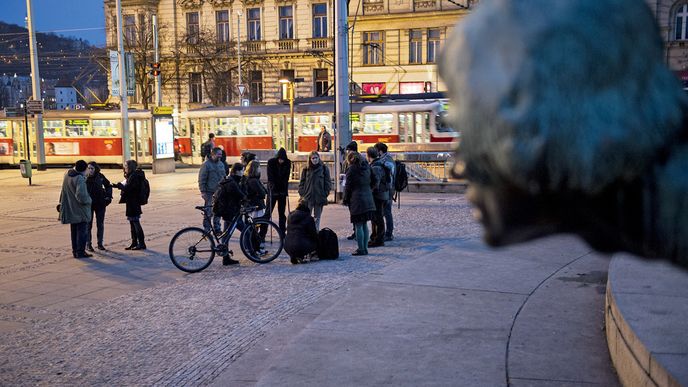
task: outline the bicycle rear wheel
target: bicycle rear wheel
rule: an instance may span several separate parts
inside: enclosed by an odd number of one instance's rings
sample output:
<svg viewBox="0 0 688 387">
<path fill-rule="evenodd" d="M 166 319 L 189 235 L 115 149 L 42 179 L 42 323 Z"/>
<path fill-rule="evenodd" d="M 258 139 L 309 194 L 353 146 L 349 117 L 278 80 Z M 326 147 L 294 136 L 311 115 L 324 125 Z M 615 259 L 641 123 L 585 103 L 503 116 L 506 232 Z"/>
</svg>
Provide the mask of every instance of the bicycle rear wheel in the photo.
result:
<svg viewBox="0 0 688 387">
<path fill-rule="evenodd" d="M 214 259 L 215 253 L 215 243 L 211 234 L 202 229 L 194 227 L 190 227 L 181 230 L 175 234 L 170 243 L 169 250 L 169 254 L 173 264 L 182 271 L 193 273 L 201 271 L 208 267 Z"/>
<path fill-rule="evenodd" d="M 241 249 L 245 256 L 252 261 L 258 263 L 266 263 L 270 262 L 279 256 L 283 248 L 284 242 L 283 237 L 277 225 L 269 220 L 263 219 L 253 220 L 251 225 L 245 228 L 241 235 L 240 244 Z"/>
</svg>

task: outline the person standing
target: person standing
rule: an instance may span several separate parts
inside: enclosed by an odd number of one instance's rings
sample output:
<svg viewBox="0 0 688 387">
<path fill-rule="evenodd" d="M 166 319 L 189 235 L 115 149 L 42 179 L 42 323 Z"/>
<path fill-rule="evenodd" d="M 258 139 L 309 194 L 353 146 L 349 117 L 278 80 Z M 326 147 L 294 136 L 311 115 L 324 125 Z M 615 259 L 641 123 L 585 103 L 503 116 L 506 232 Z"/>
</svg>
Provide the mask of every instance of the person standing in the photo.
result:
<svg viewBox="0 0 688 387">
<path fill-rule="evenodd" d="M 332 188 L 332 184 L 329 169 L 321 160 L 317 151 L 310 152 L 307 167 L 303 169 L 301 175 L 299 183 L 299 194 L 302 200 L 306 203 L 313 214 L 317 230 L 321 229 L 319 227 L 323 208 L 327 203 L 327 198 Z"/>
<path fill-rule="evenodd" d="M 377 184 L 372 187 L 373 191 L 373 196 L 376 209 L 374 218 L 372 220 L 372 230 L 368 247 L 373 247 L 384 246 L 385 227 L 384 216 L 384 207 L 389 197 L 389 172 L 387 168 L 381 160 L 378 154 L 377 148 L 373 146 L 367 149 L 367 158 L 371 168 L 371 174 L 374 174 Z"/>
<path fill-rule="evenodd" d="M 324 125 L 321 125 L 321 130 L 318 137 L 317 144 L 317 151 L 320 152 L 329 152 L 331 149 L 331 136 Z"/>
<path fill-rule="evenodd" d="M 346 176 L 346 172 L 349 166 L 348 159 L 348 155 L 353 152 L 358 152 L 358 144 L 355 140 L 346 145 L 344 152 L 341 172 Z M 356 231 L 354 226 L 354 228 L 351 235 L 346 238 L 349 240 L 354 240 L 356 237 Z M 343 186 L 344 184 L 343 191 L 345 188 L 346 180 L 344 177 L 343 182 Z"/>
<path fill-rule="evenodd" d="M 214 133 L 210 132 L 208 136 L 208 140 L 201 145 L 201 157 L 203 161 L 210 158 L 212 150 L 216 147 L 215 144 L 215 137 Z"/>
<path fill-rule="evenodd" d="M 220 231 L 220 217 L 213 215 L 210 207 L 212 203 L 212 197 L 220 182 L 226 177 L 224 165 L 220 160 L 222 156 L 222 150 L 216 147 L 211 150 L 210 158 L 203 162 L 198 175 L 198 184 L 204 203 L 206 216 L 204 216 L 203 223 L 204 229 L 209 232 L 212 227 L 217 231 Z M 212 225 L 211 224 L 211 217 L 212 219 Z"/>
<path fill-rule="evenodd" d="M 288 185 L 291 174 L 291 162 L 287 156 L 287 152 L 284 148 L 280 148 L 275 157 L 268 160 L 267 169 L 267 176 L 268 186 L 270 190 L 270 215 L 273 211 L 276 204 L 278 208 L 279 227 L 283 234 L 286 230 L 286 203 L 288 199 Z"/>
<path fill-rule="evenodd" d="M 62 224 L 70 224 L 72 252 L 74 258 L 85 258 L 93 256 L 85 252 L 87 241 L 87 230 L 88 224 L 91 220 L 91 205 L 92 201 L 87 188 L 85 174 L 87 167 L 87 163 L 83 160 L 78 160 L 75 164 L 73 168 L 68 170 L 65 174 L 63 180 L 59 203 L 59 219 Z"/>
<path fill-rule="evenodd" d="M 106 250 L 103 243 L 104 233 L 104 220 L 106 208 L 112 201 L 112 186 L 109 180 L 101 173 L 101 169 L 95 161 L 88 162 L 86 183 L 89 194 L 92 200 L 91 209 L 91 220 L 88 225 L 87 250 L 93 252 L 92 237 L 93 218 L 95 217 L 96 221 L 97 235 L 97 248 L 100 250 Z"/>
<path fill-rule="evenodd" d="M 354 227 L 355 231 L 355 237 L 358 249 L 351 254 L 355 256 L 368 254 L 369 232 L 367 222 L 373 218 L 375 213 L 375 205 L 371 187 L 376 183 L 371 176 L 371 170 L 367 162 L 362 158 L 358 152 L 352 152 L 347 155 L 347 162 L 349 166 L 346 172 L 346 182 L 342 204 L 349 206 L 350 220 Z"/>
<path fill-rule="evenodd" d="M 385 232 L 384 241 L 392 241 L 394 238 L 393 232 L 394 230 L 394 226 L 392 210 L 393 204 L 392 206 L 395 190 L 395 184 L 394 179 L 396 171 L 395 168 L 396 168 L 394 160 L 388 152 L 388 148 L 386 144 L 381 142 L 375 144 L 380 156 L 380 159 L 390 172 L 389 191 L 389 197 L 385 204 L 383 212 L 385 221 Z"/>
<path fill-rule="evenodd" d="M 124 165 L 124 173 L 125 181 L 118 183 L 112 186 L 121 190 L 120 204 L 124 203 L 126 207 L 125 213 L 130 225 L 131 238 L 132 240 L 130 246 L 124 248 L 127 250 L 144 250 L 147 248 L 145 242 L 145 236 L 140 221 L 142 213 L 142 194 L 146 178 L 144 172 L 138 167 L 138 163 L 134 160 L 127 160 Z"/>
</svg>

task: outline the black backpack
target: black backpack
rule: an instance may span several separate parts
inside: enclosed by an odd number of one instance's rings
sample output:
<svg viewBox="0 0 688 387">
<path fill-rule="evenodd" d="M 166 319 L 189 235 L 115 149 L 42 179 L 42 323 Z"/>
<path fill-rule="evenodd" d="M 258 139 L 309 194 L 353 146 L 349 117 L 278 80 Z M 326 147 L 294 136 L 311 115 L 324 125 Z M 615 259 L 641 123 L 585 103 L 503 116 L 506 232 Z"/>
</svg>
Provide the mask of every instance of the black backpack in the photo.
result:
<svg viewBox="0 0 688 387">
<path fill-rule="evenodd" d="M 201 154 L 202 160 L 205 160 L 211 152 L 212 150 L 212 144 L 209 142 L 205 142 L 207 143 L 203 143 L 201 147 Z"/>
<path fill-rule="evenodd" d="M 226 217 L 229 215 L 230 206 L 228 204 L 228 197 L 226 186 L 228 185 L 225 183 L 220 183 L 213 194 L 211 202 L 212 204 L 212 211 L 215 216 Z"/>
<path fill-rule="evenodd" d="M 150 195 L 150 187 L 149 182 L 144 176 L 143 180 L 139 194 L 140 194 L 139 200 L 139 204 L 142 205 L 146 205 L 148 202 Z"/>
<path fill-rule="evenodd" d="M 317 254 L 320 260 L 333 260 L 338 258 L 339 256 L 338 238 L 335 232 L 328 228 L 322 228 L 318 233 Z"/>
<path fill-rule="evenodd" d="M 394 188 L 396 192 L 402 191 L 408 187 L 408 176 L 405 165 L 402 161 L 395 160 L 395 167 Z"/>
</svg>

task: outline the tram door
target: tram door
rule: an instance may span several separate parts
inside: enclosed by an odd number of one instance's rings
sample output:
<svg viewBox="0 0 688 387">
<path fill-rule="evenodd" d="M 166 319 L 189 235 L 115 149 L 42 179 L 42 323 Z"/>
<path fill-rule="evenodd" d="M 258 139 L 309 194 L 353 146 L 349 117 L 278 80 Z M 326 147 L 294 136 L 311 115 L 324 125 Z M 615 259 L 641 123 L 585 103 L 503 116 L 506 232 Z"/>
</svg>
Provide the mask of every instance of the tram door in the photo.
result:
<svg viewBox="0 0 688 387">
<path fill-rule="evenodd" d="M 417 143 L 425 143 L 429 142 L 430 116 L 428 113 L 423 112 L 421 113 L 415 113 L 415 120 L 414 141 Z"/>
<path fill-rule="evenodd" d="M 152 140 L 151 127 L 151 123 L 150 119 L 131 119 L 129 122 L 130 144 L 130 150 L 132 155 L 132 159 L 136 160 L 139 164 L 144 163 L 152 163 L 151 144 Z"/>
<path fill-rule="evenodd" d="M 404 143 L 413 142 L 415 137 L 415 132 L 414 134 L 415 127 L 413 119 L 414 117 L 413 113 L 399 113 L 399 142 Z"/>
<path fill-rule="evenodd" d="M 206 125 L 202 125 L 203 120 L 197 119 L 189 119 L 189 124 L 191 140 L 192 156 L 192 164 L 197 165 L 203 164 L 203 160 L 200 153 L 202 145 L 208 138 L 210 131 Z"/>
<path fill-rule="evenodd" d="M 24 121 L 14 120 L 7 123 L 12 126 L 11 133 L 12 131 L 13 148 L 12 155 L 13 159 L 13 163 L 18 164 L 20 160 L 27 159 L 26 137 L 24 127 Z M 36 137 L 35 126 L 35 122 L 29 121 L 29 141 L 32 150 L 31 157 L 32 162 L 36 163 L 36 146 L 35 141 Z"/>
<path fill-rule="evenodd" d="M 276 116 L 272 118 L 272 129 L 273 145 L 273 149 L 277 149 L 282 148 L 288 149 L 286 141 L 286 123 L 285 116 Z"/>
</svg>

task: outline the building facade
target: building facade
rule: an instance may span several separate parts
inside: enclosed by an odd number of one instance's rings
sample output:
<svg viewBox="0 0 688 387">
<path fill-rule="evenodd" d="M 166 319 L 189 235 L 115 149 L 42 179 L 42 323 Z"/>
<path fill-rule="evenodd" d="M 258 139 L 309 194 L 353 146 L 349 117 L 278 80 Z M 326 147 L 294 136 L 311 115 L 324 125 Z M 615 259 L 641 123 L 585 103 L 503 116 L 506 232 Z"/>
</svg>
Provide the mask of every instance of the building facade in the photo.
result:
<svg viewBox="0 0 688 387">
<path fill-rule="evenodd" d="M 282 102 L 286 97 L 286 87 L 278 80 L 289 79 L 300 81 L 295 84 L 295 98 L 334 95 L 334 0 L 122 0 L 124 48 L 134 55 L 136 71 L 136 94 L 128 100 L 131 106 L 147 108 L 154 100 L 154 78 L 148 75 L 150 64 L 154 62 L 152 15 L 157 15 L 163 104 L 185 110 L 205 106 L 239 105 L 245 98 L 252 104 L 273 104 Z M 373 94 L 388 93 L 405 93 L 443 90 L 435 64 L 442 43 L 457 20 L 469 11 L 469 6 L 477 2 L 438 0 L 351 0 L 349 4 L 349 44 L 350 70 L 353 91 Z M 117 48 L 115 0 L 105 0 L 108 49 Z M 239 94 L 241 84 L 245 94 Z"/>
<path fill-rule="evenodd" d="M 667 64 L 677 75 L 683 82 L 684 88 L 688 89 L 688 0 L 647 0 L 648 4 L 654 13 L 660 28 L 660 32 L 665 44 L 665 60 Z"/>
</svg>

